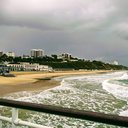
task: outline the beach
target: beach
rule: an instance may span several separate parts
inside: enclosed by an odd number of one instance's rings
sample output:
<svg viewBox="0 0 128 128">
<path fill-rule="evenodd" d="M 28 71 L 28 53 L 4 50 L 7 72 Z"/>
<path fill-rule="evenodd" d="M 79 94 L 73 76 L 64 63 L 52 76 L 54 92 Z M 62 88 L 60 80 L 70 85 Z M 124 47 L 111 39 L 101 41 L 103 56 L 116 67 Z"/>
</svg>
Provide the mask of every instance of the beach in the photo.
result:
<svg viewBox="0 0 128 128">
<path fill-rule="evenodd" d="M 60 82 L 53 79 L 51 78 L 56 77 L 62 76 L 75 75 L 82 75 L 93 74 L 100 73 L 111 72 L 108 70 L 98 70 L 94 71 L 63 71 L 47 72 L 10 72 L 16 76 L 14 77 L 6 77 L 0 76 L 0 95 L 1 97 L 11 93 L 23 91 L 35 91 L 44 90 L 55 87 L 60 85 Z"/>
<path fill-rule="evenodd" d="M 63 72 L 59 72 L 47 73 L 41 72 L 12 72 L 17 76 L 11 82 L 11 84 L 5 83 L 0 87 L 7 87 L 8 92 L 3 91 L 4 95 L 4 98 L 8 99 L 34 103 L 61 107 L 87 111 L 99 112 L 107 114 L 127 116 L 128 106 L 127 104 L 128 98 L 127 92 L 128 90 L 127 82 L 128 84 L 128 78 L 127 71 L 118 71 L 114 72 L 106 71 L 68 71 Z M 83 128 L 86 127 L 93 127 L 97 128 L 101 127 L 105 128 L 107 125 L 81 120 L 77 120 L 74 118 L 69 119 L 69 118 L 59 116 L 51 115 L 44 113 L 39 113 L 23 110 L 19 115 L 19 117 L 23 117 L 24 120 L 27 120 L 38 124 L 40 122 L 41 125 L 53 127 L 63 127 L 61 128 L 74 127 L 74 128 L 79 127 Z M 1 111 L 5 116 L 12 110 L 5 108 L 1 107 Z M 13 90 L 9 91 L 9 86 Z M 27 81 L 22 81 L 22 79 L 25 80 Z M 17 83 L 14 82 L 17 80 Z M 12 78 L 7 78 L 10 79 Z"/>
</svg>

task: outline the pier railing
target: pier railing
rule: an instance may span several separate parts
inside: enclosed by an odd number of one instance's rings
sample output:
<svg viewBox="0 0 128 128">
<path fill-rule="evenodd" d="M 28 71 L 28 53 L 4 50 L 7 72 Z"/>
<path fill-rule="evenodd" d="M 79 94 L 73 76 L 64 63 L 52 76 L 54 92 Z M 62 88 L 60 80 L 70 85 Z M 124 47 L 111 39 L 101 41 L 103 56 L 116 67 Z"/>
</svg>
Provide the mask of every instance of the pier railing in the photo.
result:
<svg viewBox="0 0 128 128">
<path fill-rule="evenodd" d="M 119 116 L 115 115 L 110 115 L 102 113 L 86 111 L 73 109 L 59 107 L 47 105 L 31 103 L 19 101 L 16 101 L 4 99 L 0 99 L 0 105 L 10 107 L 12 107 L 12 118 L 4 117 L 5 116 L 0 116 L 0 128 L 2 128 L 2 121 L 6 121 L 12 123 L 12 128 L 16 128 L 17 125 L 29 126 L 33 128 L 49 128 L 49 127 L 36 124 L 35 124 L 20 120 L 18 117 L 18 109 L 22 109 L 34 111 L 48 113 L 48 114 L 52 114 L 62 116 L 74 118 L 79 119 L 91 121 L 96 122 L 112 125 L 126 127 L 128 127 L 128 117 Z"/>
</svg>

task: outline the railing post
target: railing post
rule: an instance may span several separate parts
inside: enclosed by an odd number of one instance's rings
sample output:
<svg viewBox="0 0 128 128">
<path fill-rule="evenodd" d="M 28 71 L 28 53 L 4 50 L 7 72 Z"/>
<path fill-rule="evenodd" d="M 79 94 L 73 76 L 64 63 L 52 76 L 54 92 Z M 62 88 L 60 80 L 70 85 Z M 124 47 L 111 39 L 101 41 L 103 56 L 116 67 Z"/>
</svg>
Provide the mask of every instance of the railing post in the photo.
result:
<svg viewBox="0 0 128 128">
<path fill-rule="evenodd" d="M 16 123 L 18 120 L 18 109 L 14 108 L 12 108 L 12 128 L 16 128 Z"/>
<path fill-rule="evenodd" d="M 0 128 L 2 128 L 2 120 L 0 120 Z"/>
</svg>

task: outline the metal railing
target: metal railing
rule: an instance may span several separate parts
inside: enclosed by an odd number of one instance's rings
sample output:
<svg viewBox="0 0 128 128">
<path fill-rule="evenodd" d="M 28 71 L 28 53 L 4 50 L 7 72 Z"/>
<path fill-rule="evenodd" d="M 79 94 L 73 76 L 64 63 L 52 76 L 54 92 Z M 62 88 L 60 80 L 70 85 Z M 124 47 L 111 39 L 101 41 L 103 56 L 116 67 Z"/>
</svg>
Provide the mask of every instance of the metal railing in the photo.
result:
<svg viewBox="0 0 128 128">
<path fill-rule="evenodd" d="M 56 115 L 69 117 L 74 118 L 85 120 L 89 120 L 90 121 L 102 123 L 112 125 L 126 127 L 128 127 L 128 117 L 119 116 L 115 115 L 110 115 L 102 113 L 86 111 L 73 109 L 59 107 L 47 105 L 31 103 L 26 102 L 16 101 L 4 99 L 0 99 L 0 105 L 10 107 L 14 108 L 13 109 L 12 114 L 12 118 L 9 118 L 0 116 L 0 120 L 4 120 L 9 122 L 12 123 L 12 128 L 16 128 L 17 125 L 22 125 L 29 126 L 35 128 L 50 128 L 48 127 L 39 125 L 23 121 L 19 120 L 18 117 L 18 109 L 24 109 L 33 111 L 42 112 L 50 114 L 52 114 Z"/>
</svg>

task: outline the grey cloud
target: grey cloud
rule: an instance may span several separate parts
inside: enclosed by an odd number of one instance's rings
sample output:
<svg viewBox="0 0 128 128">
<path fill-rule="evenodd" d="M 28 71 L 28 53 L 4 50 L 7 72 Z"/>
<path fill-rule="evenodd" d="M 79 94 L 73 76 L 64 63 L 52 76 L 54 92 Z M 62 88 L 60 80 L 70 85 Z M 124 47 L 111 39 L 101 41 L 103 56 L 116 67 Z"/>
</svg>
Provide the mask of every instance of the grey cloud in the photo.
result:
<svg viewBox="0 0 128 128">
<path fill-rule="evenodd" d="M 127 27 L 127 22 L 128 18 L 127 14 L 128 12 L 127 5 L 128 1 L 114 0 L 94 0 L 85 0 L 87 1 L 79 0 L 61 0 L 63 1 L 57 0 L 43 0 L 46 2 L 45 5 L 39 0 L 33 0 L 34 3 L 30 6 L 31 0 L 26 1 L 24 0 L 19 0 L 18 2 L 14 0 L 0 0 L 1 4 L 0 5 L 0 38 L 1 50 L 10 51 L 10 50 L 14 51 L 18 54 L 24 54 L 22 53 L 29 54 L 30 48 L 40 48 L 44 49 L 46 54 L 59 54 L 63 52 L 67 52 L 79 57 L 83 58 L 92 59 L 113 60 L 117 60 L 124 64 L 128 64 L 127 58 L 128 54 L 127 50 L 128 48 L 127 39 L 127 35 L 128 31 L 126 27 L 118 27 L 125 22 Z M 17 3 L 20 2 L 20 4 Z"/>
<path fill-rule="evenodd" d="M 26 28 L 14 27 L 10 27 L 10 29 L 9 31 L 7 25 L 6 27 L 4 26 L 5 27 L 0 27 L 0 29 L 2 29 L 5 31 L 1 32 L 0 33 L 0 37 L 4 37 L 2 38 L 0 38 L 1 45 L 3 45 L 4 46 L 6 51 L 9 49 L 17 51 L 18 48 L 18 53 L 23 54 L 23 50 L 24 51 L 25 51 L 24 53 L 29 54 L 30 49 L 33 48 L 40 48 L 44 49 L 47 54 L 54 53 L 60 53 L 60 51 L 64 51 L 66 52 L 70 51 L 70 43 L 72 43 L 72 37 L 70 37 L 68 33 L 61 31 L 43 31 L 45 32 L 35 29 Z"/>
<path fill-rule="evenodd" d="M 16 25 L 30 27 L 35 27 L 43 29 L 43 28 L 46 29 L 48 28 L 48 30 L 53 28 L 62 29 L 73 29 L 73 27 L 78 27 L 78 29 L 81 25 L 81 29 L 84 25 L 86 29 L 86 26 L 93 26 L 105 19 L 113 12 L 114 8 L 109 2 L 107 2 L 104 0 L 99 0 L 94 2 L 93 0 L 88 1 L 88 0 L 83 2 L 83 0 L 81 0 L 74 2 L 71 0 L 64 2 L 63 1 L 59 2 L 58 0 L 54 0 L 55 3 L 52 6 L 51 4 L 51 8 L 48 8 L 47 5 L 49 5 L 51 0 L 45 1 L 38 0 L 37 2 L 33 1 L 36 3 L 38 3 L 39 8 L 34 6 L 30 0 L 26 1 L 29 3 L 25 3 L 27 2 L 23 0 L 18 1 L 10 0 L 5 0 L 5 1 L 2 8 L 1 9 L 1 15 L 3 15 L 3 19 L 1 19 L 1 24 L 8 25 Z M 72 27 L 72 24 L 76 25 Z M 45 6 L 44 4 L 46 4 L 46 7 Z M 28 6 L 25 5 L 28 4 Z M 21 6 L 20 4 L 21 2 Z M 99 7 L 100 5 L 100 9 Z"/>
</svg>

